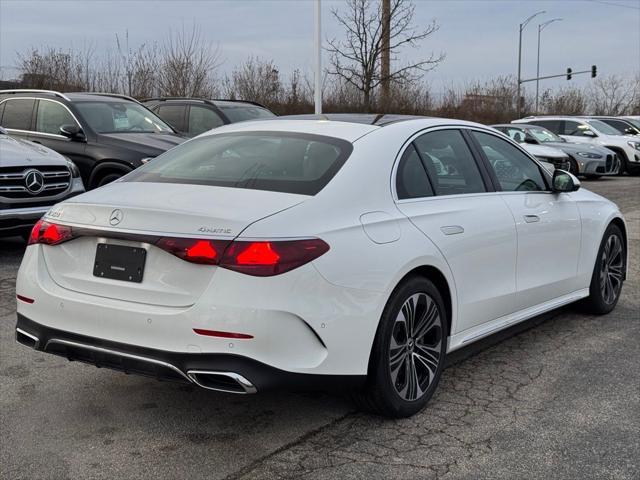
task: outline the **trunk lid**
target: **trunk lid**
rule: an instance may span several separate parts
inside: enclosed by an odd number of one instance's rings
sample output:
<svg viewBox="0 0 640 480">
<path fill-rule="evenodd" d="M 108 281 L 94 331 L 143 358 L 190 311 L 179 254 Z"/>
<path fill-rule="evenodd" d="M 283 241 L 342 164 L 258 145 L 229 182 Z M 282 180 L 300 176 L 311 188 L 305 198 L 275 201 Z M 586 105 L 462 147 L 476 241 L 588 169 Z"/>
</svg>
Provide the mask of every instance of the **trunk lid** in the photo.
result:
<svg viewBox="0 0 640 480">
<path fill-rule="evenodd" d="M 155 246 L 155 239 L 165 237 L 216 238 L 232 240 L 251 223 L 301 203 L 309 197 L 301 195 L 245 189 L 192 185 L 137 182 L 116 182 L 55 206 L 47 215 L 48 220 L 73 226 L 82 236 L 57 246 L 43 246 L 44 258 L 50 275 L 57 284 L 70 290 L 108 298 L 163 306 L 182 307 L 192 305 L 211 282 L 217 267 L 189 263 Z M 98 243 L 103 243 L 143 248 L 147 251 L 142 283 L 94 277 L 94 263 Z"/>
</svg>

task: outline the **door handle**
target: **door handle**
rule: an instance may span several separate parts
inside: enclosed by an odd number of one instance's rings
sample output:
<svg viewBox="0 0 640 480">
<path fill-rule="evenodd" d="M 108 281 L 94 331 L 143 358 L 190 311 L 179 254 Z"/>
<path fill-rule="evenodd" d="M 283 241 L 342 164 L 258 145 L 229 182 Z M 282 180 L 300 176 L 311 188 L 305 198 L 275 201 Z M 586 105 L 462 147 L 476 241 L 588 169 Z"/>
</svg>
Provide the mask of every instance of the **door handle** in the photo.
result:
<svg viewBox="0 0 640 480">
<path fill-rule="evenodd" d="M 443 226 L 440 228 L 442 232 L 446 235 L 452 235 L 464 233 L 464 228 L 461 226 L 457 225 L 454 225 L 450 226 Z"/>
<path fill-rule="evenodd" d="M 528 223 L 535 223 L 540 221 L 540 217 L 537 215 L 524 215 L 525 222 Z"/>
<path fill-rule="evenodd" d="M 41 144 L 41 142 L 37 140 L 32 140 L 32 142 L 37 144 Z"/>
</svg>

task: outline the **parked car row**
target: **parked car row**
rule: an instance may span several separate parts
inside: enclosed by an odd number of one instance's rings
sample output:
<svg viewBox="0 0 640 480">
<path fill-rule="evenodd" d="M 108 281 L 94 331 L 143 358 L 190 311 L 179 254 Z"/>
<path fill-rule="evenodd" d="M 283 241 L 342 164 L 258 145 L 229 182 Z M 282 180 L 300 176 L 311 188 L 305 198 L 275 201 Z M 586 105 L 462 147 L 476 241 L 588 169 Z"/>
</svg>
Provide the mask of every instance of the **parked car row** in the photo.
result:
<svg viewBox="0 0 640 480">
<path fill-rule="evenodd" d="M 508 125 L 498 126 L 503 130 L 508 127 L 514 130 L 507 132 L 509 135 L 524 134 L 521 138 L 523 143 L 554 143 L 554 147 L 562 149 L 570 158 L 572 173 L 580 175 L 595 176 L 627 172 L 631 175 L 640 175 L 640 130 L 635 126 L 640 124 L 637 117 L 586 117 L 564 116 L 531 116 L 514 121 Z M 545 131 L 530 129 L 527 125 L 542 127 Z M 519 126 L 523 129 L 520 133 L 514 131 Z M 615 155 L 610 158 L 610 153 L 603 151 L 602 147 Z M 589 147 L 600 147 L 594 150 Z"/>
</svg>

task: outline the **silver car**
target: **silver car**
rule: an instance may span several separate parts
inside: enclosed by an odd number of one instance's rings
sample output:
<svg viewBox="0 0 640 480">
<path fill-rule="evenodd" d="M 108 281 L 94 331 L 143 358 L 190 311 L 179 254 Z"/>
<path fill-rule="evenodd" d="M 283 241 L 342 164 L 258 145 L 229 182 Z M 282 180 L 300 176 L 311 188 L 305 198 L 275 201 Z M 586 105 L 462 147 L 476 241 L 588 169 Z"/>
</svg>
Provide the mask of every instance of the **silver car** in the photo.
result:
<svg viewBox="0 0 640 480">
<path fill-rule="evenodd" d="M 0 237 L 16 235 L 26 235 L 34 224 L 55 204 L 85 191 L 78 169 L 72 162 L 49 148 L 30 142 L 14 138 L 8 135 L 7 131 L 0 127 Z"/>
<path fill-rule="evenodd" d="M 595 178 L 605 175 L 614 175 L 618 173 L 619 167 L 619 161 L 615 152 L 602 146 L 580 143 L 569 142 L 543 127 L 535 125 L 517 123 L 519 124 L 504 124 L 491 126 L 522 144 L 541 145 L 559 149 L 569 156 L 569 170 L 573 175 Z"/>
</svg>

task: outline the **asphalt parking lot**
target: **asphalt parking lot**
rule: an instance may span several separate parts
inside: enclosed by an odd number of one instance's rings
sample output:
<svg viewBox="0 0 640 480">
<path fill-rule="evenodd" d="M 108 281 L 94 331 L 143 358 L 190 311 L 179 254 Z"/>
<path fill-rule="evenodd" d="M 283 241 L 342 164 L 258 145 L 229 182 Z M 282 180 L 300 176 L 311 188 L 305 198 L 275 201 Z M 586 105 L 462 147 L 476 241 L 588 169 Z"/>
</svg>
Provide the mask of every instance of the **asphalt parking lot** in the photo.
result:
<svg viewBox="0 0 640 480">
<path fill-rule="evenodd" d="M 24 246 L 16 239 L 0 240 L 0 479 L 60 479 L 273 478 L 347 479 L 364 478 L 591 478 L 640 479 L 640 211 L 640 178 L 619 177 L 583 182 L 584 186 L 617 202 L 629 222 L 630 270 L 618 308 L 608 316 L 592 317 L 568 307 L 513 328 L 454 355 L 434 398 L 426 410 L 411 419 L 392 421 L 355 412 L 347 400 L 337 395 L 276 393 L 251 396 L 225 395 L 90 367 L 29 350 L 14 342 L 15 306 L 15 278 Z"/>
</svg>

